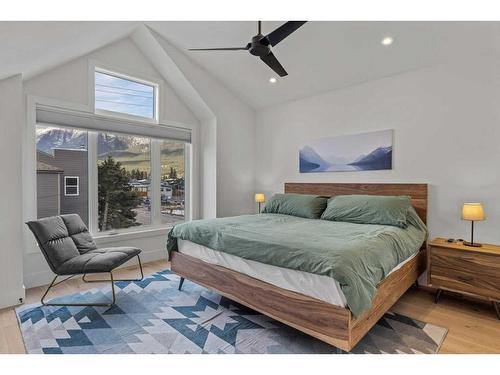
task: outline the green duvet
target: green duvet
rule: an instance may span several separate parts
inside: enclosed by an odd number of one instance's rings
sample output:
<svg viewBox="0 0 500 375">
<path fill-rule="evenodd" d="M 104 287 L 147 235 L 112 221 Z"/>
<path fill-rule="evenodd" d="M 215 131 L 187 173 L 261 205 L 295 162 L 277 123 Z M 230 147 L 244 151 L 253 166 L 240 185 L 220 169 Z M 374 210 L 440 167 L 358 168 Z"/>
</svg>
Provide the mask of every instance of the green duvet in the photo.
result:
<svg viewBox="0 0 500 375">
<path fill-rule="evenodd" d="M 394 267 L 417 252 L 426 238 L 427 232 L 425 226 L 412 208 L 408 214 L 408 226 L 404 229 L 394 226 L 337 222 L 315 219 L 308 219 L 278 214 L 261 214 L 194 221 L 176 225 L 169 233 L 167 246 L 168 252 L 177 250 L 177 238 L 190 241 L 229 254 L 267 264 L 331 277 L 338 281 L 346 298 L 349 309 L 356 316 L 370 307 L 376 291 L 376 285 L 387 276 Z"/>
</svg>

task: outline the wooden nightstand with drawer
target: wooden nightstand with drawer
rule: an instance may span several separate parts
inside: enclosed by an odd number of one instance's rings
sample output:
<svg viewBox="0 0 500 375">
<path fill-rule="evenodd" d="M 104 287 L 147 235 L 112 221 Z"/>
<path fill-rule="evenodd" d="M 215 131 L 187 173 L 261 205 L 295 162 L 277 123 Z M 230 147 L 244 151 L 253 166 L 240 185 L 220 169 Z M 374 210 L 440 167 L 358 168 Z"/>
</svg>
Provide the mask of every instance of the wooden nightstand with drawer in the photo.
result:
<svg viewBox="0 0 500 375">
<path fill-rule="evenodd" d="M 457 242 L 449 243 L 445 238 L 437 238 L 429 243 L 428 260 L 428 283 L 433 287 L 437 288 L 436 303 L 437 303 L 443 290 L 447 290 L 460 293 L 484 298 L 492 301 L 494 307 L 499 320 L 500 318 L 500 310 L 498 303 L 500 300 L 500 246 L 488 244 L 484 244 L 480 247 L 472 247 L 464 245 L 462 242 Z"/>
</svg>

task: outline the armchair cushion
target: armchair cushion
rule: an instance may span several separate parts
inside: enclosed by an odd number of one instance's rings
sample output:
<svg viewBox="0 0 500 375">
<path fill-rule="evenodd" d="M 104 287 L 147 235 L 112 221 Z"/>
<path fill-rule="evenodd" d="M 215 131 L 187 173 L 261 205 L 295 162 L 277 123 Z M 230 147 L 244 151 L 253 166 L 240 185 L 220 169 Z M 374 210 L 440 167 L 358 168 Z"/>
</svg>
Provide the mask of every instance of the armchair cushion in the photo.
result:
<svg viewBox="0 0 500 375">
<path fill-rule="evenodd" d="M 96 245 L 86 226 L 78 214 L 68 214 L 66 215 L 60 215 L 63 221 L 67 228 L 68 234 L 73 240 L 80 254 L 83 254 L 89 251 L 97 249 Z"/>
<path fill-rule="evenodd" d="M 140 249 L 133 247 L 115 247 L 111 248 L 106 248 L 91 250 L 83 254 L 70 259 L 59 266 L 56 273 L 62 275 L 92 273 L 109 272 L 121 265 L 140 253 Z"/>
<path fill-rule="evenodd" d="M 58 216 L 55 216 L 28 222 L 27 224 L 34 235 L 51 269 L 55 272 L 63 263 L 72 258 L 80 255 L 80 254 L 74 242 L 70 237 L 66 226 L 62 218 Z"/>
</svg>

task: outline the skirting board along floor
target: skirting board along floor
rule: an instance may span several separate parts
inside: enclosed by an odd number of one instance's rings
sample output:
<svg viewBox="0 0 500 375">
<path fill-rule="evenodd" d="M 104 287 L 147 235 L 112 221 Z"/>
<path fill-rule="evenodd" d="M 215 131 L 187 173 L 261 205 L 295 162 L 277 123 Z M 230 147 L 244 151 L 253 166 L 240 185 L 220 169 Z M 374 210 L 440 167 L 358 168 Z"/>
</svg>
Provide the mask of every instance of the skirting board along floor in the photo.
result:
<svg viewBox="0 0 500 375">
<path fill-rule="evenodd" d="M 500 353 L 500 325 L 490 304 L 449 296 L 441 299 L 440 304 L 434 304 L 434 298 L 433 294 L 425 290 L 410 289 L 396 304 L 391 310 L 400 314 L 429 323 L 448 328 L 449 331 L 438 353 Z M 25 351 L 14 308 L 0 309 L 0 353 L 24 353 Z M 85 284 L 78 278 L 59 285 L 47 297 L 52 297 L 76 293 L 83 290 L 97 287 L 102 284 Z M 169 267 L 168 263 L 163 260 L 144 264 L 144 274 L 150 274 Z M 26 290 L 26 303 L 33 303 L 39 300 L 45 289 L 43 286 Z M 117 277 L 133 276 L 137 270 L 133 267 L 117 271 Z"/>
</svg>

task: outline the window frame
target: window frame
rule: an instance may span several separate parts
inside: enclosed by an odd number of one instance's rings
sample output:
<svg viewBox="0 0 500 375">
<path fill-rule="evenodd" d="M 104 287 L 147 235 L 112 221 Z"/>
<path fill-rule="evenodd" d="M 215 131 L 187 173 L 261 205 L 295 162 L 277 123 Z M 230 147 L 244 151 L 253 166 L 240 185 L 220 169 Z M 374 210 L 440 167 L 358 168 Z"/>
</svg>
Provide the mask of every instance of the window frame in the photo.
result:
<svg viewBox="0 0 500 375">
<path fill-rule="evenodd" d="M 27 183 L 23 184 L 23 198 L 26 203 L 23 207 L 23 220 L 28 221 L 37 219 L 36 160 L 36 125 L 66 127 L 62 124 L 37 122 L 36 113 L 38 107 L 60 108 L 61 112 L 72 111 L 90 114 L 95 114 L 94 107 L 94 75 L 95 67 L 105 65 L 90 58 L 87 65 L 88 71 L 87 102 L 83 104 L 57 98 L 28 94 L 26 98 L 26 119 L 24 126 L 23 148 L 24 152 L 22 174 L 24 179 Z M 185 143 L 185 222 L 200 217 L 200 211 L 199 190 L 197 186 L 200 177 L 199 166 L 199 130 L 198 125 L 167 120 L 160 124 L 185 129 L 191 133 L 191 143 Z M 165 224 L 163 225 L 152 225 L 145 227 L 133 227 L 111 233 L 92 231 L 90 224 L 89 226 L 92 236 L 102 244 L 114 244 L 129 240 L 164 236 L 173 225 Z M 131 133 L 131 121 L 137 129 L 136 134 L 140 136 L 146 129 L 159 124 L 159 122 L 147 121 L 147 119 L 140 118 L 131 120 L 127 124 L 127 132 Z M 26 254 L 39 254 L 39 248 L 30 231 L 24 226 L 23 235 Z M 95 130 L 87 129 L 88 135 L 88 141 L 89 163 L 97 163 L 97 147 L 93 147 L 90 137 L 92 133 L 96 134 Z M 89 214 L 89 225 L 92 218 L 92 208 L 94 204 L 96 213 L 98 208 L 97 194 L 89 194 L 88 200 Z M 92 170 L 88 170 L 88 187 L 91 188 L 92 178 L 97 182 L 97 169 L 92 177 Z M 158 80 L 159 92 L 157 101 L 160 101 L 164 83 L 161 78 L 154 77 Z M 117 120 L 128 120 L 126 118 L 104 115 L 106 117 Z M 102 131 L 116 132 L 115 128 L 103 128 Z M 159 118 L 161 118 L 162 108 L 158 106 Z M 120 71 L 120 68 L 113 67 L 113 71 Z M 95 152 L 95 158 L 90 160 L 93 152 Z"/>
<path fill-rule="evenodd" d="M 100 231 L 98 224 L 98 172 L 97 168 L 98 158 L 97 145 L 98 133 L 103 132 L 116 134 L 120 133 L 112 130 L 94 130 L 86 129 L 88 136 L 88 155 L 89 211 L 89 231 L 94 237 L 101 238 L 109 236 L 124 235 L 132 235 L 135 233 L 148 232 L 152 230 L 165 229 L 173 228 L 174 224 L 162 224 L 161 221 L 161 157 L 160 142 L 169 138 L 160 138 L 138 134 L 125 134 L 131 136 L 146 137 L 150 139 L 151 199 L 150 224 L 125 228 L 112 229 L 105 231 Z M 192 150 L 191 144 L 185 142 L 184 157 L 185 194 L 184 217 L 184 222 L 192 220 L 191 209 L 191 171 L 191 158 L 190 154 Z"/>
<path fill-rule="evenodd" d="M 51 126 L 66 129 L 77 129 L 87 133 L 87 176 L 88 186 L 88 228 L 92 236 L 101 239 L 109 237 L 123 237 L 129 239 L 136 237 L 138 238 L 157 231 L 165 231 L 176 225 L 172 223 L 162 223 L 161 218 L 161 142 L 170 140 L 180 142 L 170 138 L 128 133 L 121 133 L 114 130 L 97 130 L 53 124 L 35 122 L 33 132 L 35 133 L 36 126 Z M 98 220 L 98 154 L 97 150 L 98 142 L 98 136 L 101 132 L 146 138 L 150 139 L 151 201 L 150 223 L 143 225 L 124 228 L 111 229 L 104 231 L 99 231 Z M 191 175 L 192 167 L 191 162 L 192 144 L 184 142 L 184 214 L 184 222 L 192 220 L 191 204 Z M 34 212 L 30 217 L 37 218 L 36 185 L 36 140 L 33 139 L 34 164 L 32 173 L 35 174 L 35 183 Z M 65 194 L 67 185 L 66 178 L 76 178 L 78 182 L 77 189 L 80 195 L 80 176 L 68 175 L 63 175 L 63 190 L 64 196 L 78 196 L 74 194 Z M 138 133 L 142 126 L 138 125 Z"/>
<path fill-rule="evenodd" d="M 71 196 L 69 197 L 79 196 L 80 190 L 80 181 L 79 176 L 66 176 L 65 174 L 64 179 L 64 196 Z M 76 194 L 68 194 L 67 191 L 67 187 L 76 187 Z M 67 179 L 72 178 L 76 179 L 76 185 L 67 185 Z"/>
<path fill-rule="evenodd" d="M 159 124 L 159 100 L 161 89 L 161 84 L 150 79 L 146 79 L 139 75 L 132 75 L 123 73 L 113 69 L 104 68 L 102 65 L 96 65 L 94 62 L 89 65 L 89 77 L 91 81 L 89 85 L 89 102 L 95 114 L 120 119 L 124 119 L 139 122 L 143 122 L 151 124 Z M 96 88 L 95 84 L 96 76 L 96 72 L 112 76 L 118 78 L 123 79 L 153 87 L 153 118 L 134 115 L 121 112 L 95 108 L 95 92 Z"/>
</svg>

